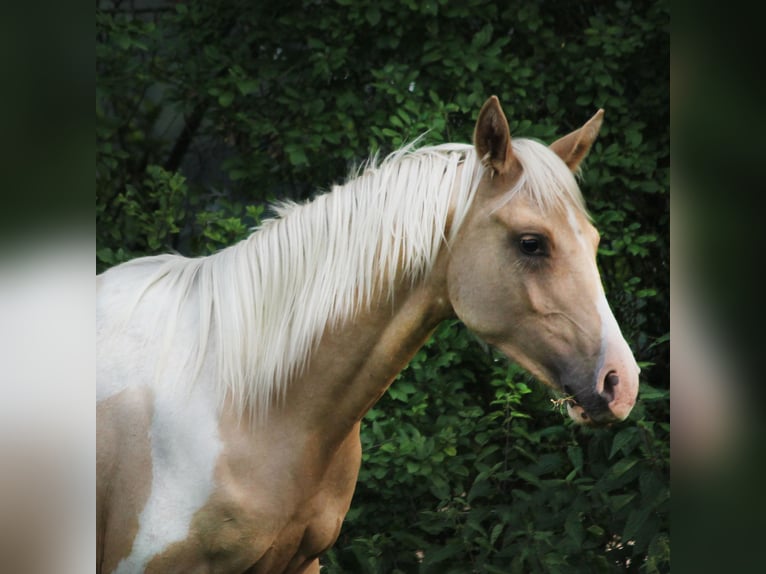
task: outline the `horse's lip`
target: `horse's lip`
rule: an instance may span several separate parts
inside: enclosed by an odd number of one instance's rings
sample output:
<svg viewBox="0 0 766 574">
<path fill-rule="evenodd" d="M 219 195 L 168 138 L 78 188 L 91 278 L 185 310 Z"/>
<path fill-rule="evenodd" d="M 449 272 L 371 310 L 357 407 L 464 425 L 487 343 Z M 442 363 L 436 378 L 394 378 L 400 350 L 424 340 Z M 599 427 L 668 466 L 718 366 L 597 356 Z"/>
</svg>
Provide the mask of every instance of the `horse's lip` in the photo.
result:
<svg viewBox="0 0 766 574">
<path fill-rule="evenodd" d="M 578 424 L 587 424 L 591 423 L 590 417 L 586 413 L 584 408 L 576 404 L 566 403 L 567 414 L 571 420 Z"/>
<path fill-rule="evenodd" d="M 568 416 L 577 423 L 590 426 L 599 425 L 598 421 L 592 417 L 585 407 L 577 400 L 570 388 L 566 388 L 562 386 L 561 391 L 563 396 L 554 402 L 559 404 L 563 403 L 566 407 Z"/>
<path fill-rule="evenodd" d="M 573 398 L 566 402 L 567 412 L 571 419 L 579 424 L 594 427 L 610 427 L 617 421 L 612 417 L 608 416 L 595 416 Z"/>
</svg>

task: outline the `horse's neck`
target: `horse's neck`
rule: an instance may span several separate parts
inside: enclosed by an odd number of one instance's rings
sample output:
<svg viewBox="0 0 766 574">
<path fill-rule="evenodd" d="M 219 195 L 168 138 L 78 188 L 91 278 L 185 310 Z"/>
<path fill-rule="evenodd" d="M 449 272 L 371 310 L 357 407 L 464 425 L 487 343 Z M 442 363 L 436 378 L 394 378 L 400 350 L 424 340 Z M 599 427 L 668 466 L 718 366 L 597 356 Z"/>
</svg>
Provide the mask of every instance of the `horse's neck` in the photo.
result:
<svg viewBox="0 0 766 574">
<path fill-rule="evenodd" d="M 326 333 L 322 338 L 304 374 L 290 384 L 281 413 L 305 425 L 314 432 L 319 432 L 331 442 L 341 440 L 379 399 L 399 372 L 403 369 L 439 323 L 453 313 L 446 296 L 444 264 L 445 257 L 441 255 L 429 276 L 412 288 L 402 286 L 392 298 L 380 301 L 361 313 L 348 324 Z"/>
</svg>

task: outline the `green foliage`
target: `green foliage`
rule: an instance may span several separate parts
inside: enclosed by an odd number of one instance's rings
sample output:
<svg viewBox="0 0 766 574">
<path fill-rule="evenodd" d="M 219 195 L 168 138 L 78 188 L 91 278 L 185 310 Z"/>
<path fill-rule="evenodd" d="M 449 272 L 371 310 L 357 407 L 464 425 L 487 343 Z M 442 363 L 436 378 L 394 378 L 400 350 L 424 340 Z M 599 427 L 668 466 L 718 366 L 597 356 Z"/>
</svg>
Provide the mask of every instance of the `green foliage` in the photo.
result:
<svg viewBox="0 0 766 574">
<path fill-rule="evenodd" d="M 99 271 L 138 255 L 171 251 L 192 255 L 208 254 L 246 236 L 261 219 L 270 200 L 304 199 L 337 181 L 373 152 L 386 153 L 423 134 L 424 143 L 470 140 L 477 111 L 488 95 L 496 93 L 502 102 L 514 134 L 549 141 L 580 125 L 601 106 L 606 110 L 604 127 L 584 167 L 583 191 L 602 237 L 599 262 L 610 303 L 643 368 L 641 400 L 630 420 L 612 428 L 595 430 L 575 427 L 551 403 L 548 393 L 500 356 L 485 349 L 457 323 L 443 326 L 369 413 L 363 424 L 364 458 L 355 498 L 336 547 L 324 558 L 325 572 L 669 572 L 668 227 L 669 112 L 668 108 L 669 4 L 665 2 L 574 3 L 561 1 L 517 3 L 377 0 L 285 1 L 277 3 L 191 1 L 154 12 L 131 12 L 120 6 L 97 11 L 97 263 Z"/>
</svg>

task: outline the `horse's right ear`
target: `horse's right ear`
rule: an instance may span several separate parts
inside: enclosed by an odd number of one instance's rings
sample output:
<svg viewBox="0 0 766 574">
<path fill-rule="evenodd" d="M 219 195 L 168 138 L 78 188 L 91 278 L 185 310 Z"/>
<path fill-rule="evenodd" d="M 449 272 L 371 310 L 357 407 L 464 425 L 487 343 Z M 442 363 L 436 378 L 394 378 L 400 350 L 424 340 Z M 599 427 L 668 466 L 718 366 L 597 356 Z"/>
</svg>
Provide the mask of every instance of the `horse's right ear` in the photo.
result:
<svg viewBox="0 0 766 574">
<path fill-rule="evenodd" d="M 571 171 L 575 172 L 588 153 L 598 134 L 603 122 L 604 110 L 600 108 L 593 117 L 580 128 L 559 139 L 550 145 L 550 149 L 553 151 L 564 161 Z"/>
<path fill-rule="evenodd" d="M 480 111 L 474 133 L 474 144 L 478 157 L 484 166 L 492 169 L 500 175 L 508 173 L 515 162 L 512 149 L 510 132 L 508 122 L 497 97 L 493 95 L 485 102 Z"/>
</svg>

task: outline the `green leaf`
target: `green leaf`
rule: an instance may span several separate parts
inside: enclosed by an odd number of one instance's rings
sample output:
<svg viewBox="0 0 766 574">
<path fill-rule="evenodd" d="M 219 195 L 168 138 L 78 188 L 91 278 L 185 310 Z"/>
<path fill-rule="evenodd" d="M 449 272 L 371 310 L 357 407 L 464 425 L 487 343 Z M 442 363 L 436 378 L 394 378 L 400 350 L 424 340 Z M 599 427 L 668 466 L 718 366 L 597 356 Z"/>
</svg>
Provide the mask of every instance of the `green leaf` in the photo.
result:
<svg viewBox="0 0 766 574">
<path fill-rule="evenodd" d="M 639 387 L 639 399 L 642 401 L 651 401 L 666 400 L 669 396 L 669 391 L 662 389 L 658 389 L 651 386 L 645 383 L 641 383 Z"/>
<path fill-rule="evenodd" d="M 248 79 L 244 80 L 237 81 L 237 87 L 242 95 L 246 96 L 253 93 L 257 90 L 259 86 L 259 82 L 253 79 Z"/>
<path fill-rule="evenodd" d="M 539 478 L 533 474 L 529 472 L 523 470 L 519 470 L 515 472 L 518 476 L 531 484 L 538 487 L 543 486 Z"/>
<path fill-rule="evenodd" d="M 288 155 L 290 163 L 295 166 L 308 165 L 308 159 L 305 153 L 302 148 L 295 146 L 286 146 L 285 149 Z"/>
<path fill-rule="evenodd" d="M 660 572 L 669 571 L 670 551 L 670 541 L 668 536 L 664 534 L 658 534 L 652 539 L 647 552 L 647 571 L 653 574 L 660 574 Z"/>
<path fill-rule="evenodd" d="M 592 525 L 587 528 L 588 532 L 598 537 L 602 537 L 605 533 L 604 529 L 598 525 Z"/>
<path fill-rule="evenodd" d="M 125 50 L 130 47 L 132 42 L 130 37 L 125 33 L 119 32 L 114 34 L 113 34 L 112 38 L 121 49 Z"/>
<path fill-rule="evenodd" d="M 634 130 L 628 130 L 625 134 L 628 144 L 632 147 L 638 147 L 641 143 L 643 139 L 641 132 Z"/>
<path fill-rule="evenodd" d="M 575 547 L 580 547 L 585 536 L 585 532 L 582 525 L 578 512 L 572 510 L 568 515 L 565 524 L 565 530 L 568 536 L 572 541 Z"/>
<path fill-rule="evenodd" d="M 663 344 L 669 341 L 670 339 L 670 334 L 669 332 L 657 338 L 651 343 L 649 347 L 650 349 Z"/>
<path fill-rule="evenodd" d="M 368 22 L 373 26 L 377 25 L 380 21 L 381 15 L 379 8 L 375 5 L 371 5 L 367 10 L 366 15 L 365 15 Z"/>
<path fill-rule="evenodd" d="M 578 446 L 567 446 L 567 453 L 570 461 L 574 467 L 574 471 L 579 471 L 582 469 L 583 461 L 583 456 L 582 449 Z"/>
<path fill-rule="evenodd" d="M 627 541 L 632 540 L 646 521 L 652 511 L 651 508 L 644 507 L 633 509 L 629 514 L 622 535 L 623 540 Z"/>
<path fill-rule="evenodd" d="M 472 40 L 472 45 L 477 48 L 481 48 L 487 45 L 491 39 L 493 28 L 491 23 L 487 23 L 479 32 L 475 34 Z"/>
<path fill-rule="evenodd" d="M 610 509 L 614 512 L 618 511 L 629 503 L 636 498 L 636 492 L 633 493 L 610 496 L 609 503 Z"/>
<path fill-rule="evenodd" d="M 614 477 L 619 477 L 623 475 L 636 465 L 639 459 L 629 458 L 619 460 L 615 465 L 613 465 L 610 470 L 610 475 Z"/>
<path fill-rule="evenodd" d="M 504 524 L 500 523 L 494 526 L 491 531 L 490 536 L 489 542 L 492 547 L 495 543 L 504 529 Z"/>
<path fill-rule="evenodd" d="M 615 435 L 612 441 L 611 449 L 608 458 L 611 459 L 618 451 L 622 450 L 631 443 L 638 439 L 638 429 L 634 427 L 630 427 L 622 430 Z"/>
<path fill-rule="evenodd" d="M 458 544 L 452 543 L 448 543 L 440 548 L 430 549 L 424 553 L 422 565 L 429 566 L 439 564 L 451 559 L 461 552 L 463 548 Z"/>
</svg>

